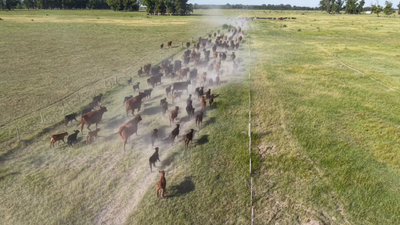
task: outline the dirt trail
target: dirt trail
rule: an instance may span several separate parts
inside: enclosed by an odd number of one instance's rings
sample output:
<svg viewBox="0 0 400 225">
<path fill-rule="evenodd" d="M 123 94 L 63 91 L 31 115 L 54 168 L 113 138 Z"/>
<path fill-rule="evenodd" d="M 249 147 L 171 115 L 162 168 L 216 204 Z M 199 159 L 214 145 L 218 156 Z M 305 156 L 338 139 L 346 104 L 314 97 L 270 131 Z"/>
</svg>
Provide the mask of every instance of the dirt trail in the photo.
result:
<svg viewBox="0 0 400 225">
<path fill-rule="evenodd" d="M 195 139 L 197 138 L 200 130 L 196 128 L 194 119 L 189 121 L 186 112 L 186 100 L 191 93 L 196 115 L 200 110 L 200 101 L 194 93 L 194 89 L 200 85 L 197 81 L 197 86 L 189 85 L 189 93 L 184 92 L 181 100 L 176 100 L 173 104 L 170 97 L 167 99 L 170 112 L 176 105 L 180 107 L 178 118 L 175 122 L 180 124 L 180 130 L 179 137 L 176 138 L 174 146 L 170 146 L 169 136 L 170 132 L 175 128 L 175 125 L 169 126 L 168 113 L 163 118 L 159 104 L 159 100 L 165 97 L 165 88 L 178 80 L 162 77 L 162 85 L 154 88 L 152 93 L 153 99 L 145 101 L 144 106 L 140 113 L 143 119 L 139 125 L 139 132 L 140 136 L 133 135 L 127 147 L 127 151 L 136 151 L 140 149 L 132 170 L 126 178 L 122 187 L 109 203 L 99 211 L 94 220 L 94 224 L 124 224 L 130 215 L 135 211 L 145 192 L 150 188 L 154 188 L 159 176 L 158 170 L 165 170 L 167 178 L 173 171 L 173 159 L 165 159 L 171 154 L 177 145 L 182 146 L 183 139 L 183 135 L 189 132 L 190 129 L 195 129 Z M 159 129 L 159 138 L 153 147 L 160 147 L 160 158 L 161 162 L 156 163 L 157 168 L 153 168 L 153 172 L 149 172 L 149 165 L 148 158 L 153 154 L 154 150 L 150 143 L 150 127 L 154 128 L 155 124 L 162 125 Z M 220 66 L 225 71 L 220 77 L 222 83 L 227 83 L 231 77 L 226 75 L 234 75 L 233 64 L 228 54 L 226 61 Z M 207 76 L 207 80 L 211 79 L 215 80 L 217 75 L 215 71 L 211 72 L 207 71 Z M 198 77 L 208 69 L 205 67 L 197 67 L 198 71 Z M 208 82 L 204 87 L 205 92 L 209 88 L 213 89 L 216 86 L 211 86 Z M 162 167 L 162 162 L 167 160 L 171 162 Z M 141 84 L 141 90 L 148 88 L 146 84 Z M 188 65 L 193 70 L 193 61 Z M 114 127 L 114 133 L 121 123 Z M 147 127 L 147 131 L 142 131 L 143 126 Z M 204 60 L 203 50 L 202 52 L 202 60 Z M 222 49 L 217 49 L 218 52 L 222 52 Z M 132 118 L 130 115 L 125 121 Z M 119 160 L 113 160 L 115 164 Z M 211 57 L 210 62 L 214 61 Z M 238 70 L 242 69 L 243 64 Z M 134 146 L 132 150 L 132 142 Z"/>
</svg>

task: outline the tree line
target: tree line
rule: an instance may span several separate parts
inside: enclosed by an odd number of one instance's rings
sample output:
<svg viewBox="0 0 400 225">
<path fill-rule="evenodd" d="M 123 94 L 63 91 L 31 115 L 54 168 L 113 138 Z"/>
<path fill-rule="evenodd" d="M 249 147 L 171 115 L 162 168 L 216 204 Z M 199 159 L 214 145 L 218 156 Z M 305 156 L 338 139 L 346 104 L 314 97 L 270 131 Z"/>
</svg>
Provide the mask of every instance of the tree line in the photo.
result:
<svg viewBox="0 0 400 225">
<path fill-rule="evenodd" d="M 346 14 L 359 14 L 364 11 L 371 11 L 376 14 L 379 18 L 379 13 L 383 12 L 388 16 L 396 12 L 393 8 L 393 3 L 389 2 L 390 1 L 385 1 L 385 7 L 381 6 L 378 4 L 372 4 L 371 7 L 365 7 L 364 9 L 365 1 L 363 0 L 321 0 L 319 4 L 319 9 L 328 13 L 339 13 L 344 10 Z M 400 8 L 400 2 L 396 7 Z M 400 10 L 399 9 L 398 14 L 400 14 Z"/>
<path fill-rule="evenodd" d="M 188 0 L 142 0 L 141 4 L 145 6 L 146 6 L 146 12 L 149 13 L 158 15 L 159 14 L 163 15 L 167 14 L 171 14 L 184 15 L 193 12 L 193 6 L 192 4 L 188 4 Z"/>
<path fill-rule="evenodd" d="M 10 10 L 17 8 L 18 9 L 26 8 L 27 9 L 111 9 L 116 10 L 135 11 L 139 10 L 139 3 L 135 0 L 0 0 L 0 8 Z"/>
<path fill-rule="evenodd" d="M 290 4 L 286 4 L 274 5 L 270 4 L 266 5 L 267 4 L 257 5 L 251 5 L 233 4 L 229 4 L 229 3 L 225 5 L 208 5 L 206 4 L 202 5 L 194 4 L 193 8 L 196 9 L 243 9 L 264 10 L 317 10 L 320 8 L 316 7 L 296 6 L 291 6 Z"/>
</svg>

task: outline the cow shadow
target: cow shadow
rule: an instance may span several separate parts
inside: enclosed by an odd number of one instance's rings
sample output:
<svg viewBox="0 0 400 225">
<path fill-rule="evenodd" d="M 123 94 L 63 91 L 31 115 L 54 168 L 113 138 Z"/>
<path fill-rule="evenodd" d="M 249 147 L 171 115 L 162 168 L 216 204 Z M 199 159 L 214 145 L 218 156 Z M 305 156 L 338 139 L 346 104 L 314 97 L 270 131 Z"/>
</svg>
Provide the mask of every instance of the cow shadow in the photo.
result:
<svg viewBox="0 0 400 225">
<path fill-rule="evenodd" d="M 212 117 L 210 118 L 202 124 L 205 126 L 207 126 L 216 122 L 216 117 Z"/>
<path fill-rule="evenodd" d="M 195 190 L 195 186 L 193 182 L 192 181 L 192 177 L 190 176 L 188 176 L 184 178 L 184 182 L 183 180 L 179 185 L 175 185 L 170 187 L 170 192 L 171 194 L 165 197 L 171 198 L 174 197 L 179 197 L 183 195 L 191 192 Z"/>
<path fill-rule="evenodd" d="M 161 111 L 162 111 L 160 107 L 158 106 L 153 106 L 155 107 L 145 108 L 141 113 L 141 115 L 151 116 L 152 115 L 160 114 L 162 115 Z"/>
<path fill-rule="evenodd" d="M 202 145 L 205 144 L 209 142 L 209 138 L 208 140 L 209 135 L 203 135 L 197 140 L 196 144 L 198 145 Z"/>
<path fill-rule="evenodd" d="M 104 129 L 115 129 L 124 123 L 127 119 L 128 118 L 124 117 L 118 119 L 116 118 L 120 116 L 114 116 L 116 117 L 112 117 L 109 121 L 104 127 Z M 130 119 L 132 119 L 131 117 Z"/>
<path fill-rule="evenodd" d="M 177 152 L 175 152 L 167 158 L 162 161 L 161 164 L 160 169 L 164 169 L 166 167 L 170 166 L 174 160 L 177 155 L 178 157 L 179 153 Z"/>
</svg>

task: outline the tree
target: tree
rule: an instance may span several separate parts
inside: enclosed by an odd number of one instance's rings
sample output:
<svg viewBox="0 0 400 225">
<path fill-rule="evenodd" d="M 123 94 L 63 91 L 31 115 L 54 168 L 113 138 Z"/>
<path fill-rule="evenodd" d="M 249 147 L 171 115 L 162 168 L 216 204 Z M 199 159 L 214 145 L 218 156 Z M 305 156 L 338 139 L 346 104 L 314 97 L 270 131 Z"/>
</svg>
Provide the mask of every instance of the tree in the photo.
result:
<svg viewBox="0 0 400 225">
<path fill-rule="evenodd" d="M 166 7 L 166 13 L 171 14 L 173 14 L 175 11 L 175 7 L 172 1 L 170 0 L 165 0 L 164 3 Z"/>
<path fill-rule="evenodd" d="M 384 7 L 383 12 L 388 16 L 389 16 L 395 12 L 393 8 L 392 9 L 393 3 L 389 2 L 390 1 L 385 1 L 385 9 Z"/>
<path fill-rule="evenodd" d="M 189 0 L 176 0 L 174 1 L 175 9 L 175 14 L 183 15 L 186 14 L 186 10 L 187 2 Z"/>
<path fill-rule="evenodd" d="M 19 1 L 18 0 L 0 0 L 1 1 L 2 1 L 2 8 L 9 9 L 7 10 L 15 9 L 15 8 L 17 5 Z"/>
<path fill-rule="evenodd" d="M 363 10 L 363 9 L 365 2 L 364 0 L 361 0 L 359 3 L 358 0 L 347 0 L 346 5 L 346 10 L 345 8 L 346 13 L 351 14 L 360 14 Z"/>
<path fill-rule="evenodd" d="M 155 5 L 155 1 L 153 0 L 142 0 L 142 2 L 141 3 L 146 6 L 146 12 L 149 13 L 154 13 Z"/>
<path fill-rule="evenodd" d="M 343 8 L 344 0 L 336 0 L 334 7 L 334 11 L 337 13 L 340 13 L 340 10 L 344 9 Z"/>
<path fill-rule="evenodd" d="M 400 14 L 400 2 L 397 6 L 399 10 L 398 11 L 399 16 Z"/>
<path fill-rule="evenodd" d="M 25 8 L 29 10 L 30 9 L 34 9 L 35 7 L 35 1 L 33 0 L 23 0 L 22 2 Z"/>
<path fill-rule="evenodd" d="M 381 13 L 383 9 L 383 7 L 379 5 L 372 5 L 372 10 L 376 15 L 377 13 L 378 18 L 379 17 L 379 13 Z"/>
</svg>

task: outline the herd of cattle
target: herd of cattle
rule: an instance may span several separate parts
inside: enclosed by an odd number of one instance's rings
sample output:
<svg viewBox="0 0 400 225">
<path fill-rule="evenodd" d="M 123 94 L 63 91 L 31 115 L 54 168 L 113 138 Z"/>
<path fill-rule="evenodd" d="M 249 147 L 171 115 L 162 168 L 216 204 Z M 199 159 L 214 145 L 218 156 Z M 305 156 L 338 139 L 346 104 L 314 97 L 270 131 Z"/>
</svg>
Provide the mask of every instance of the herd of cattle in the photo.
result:
<svg viewBox="0 0 400 225">
<path fill-rule="evenodd" d="M 118 132 L 123 141 L 123 145 L 124 151 L 129 138 L 135 133 L 137 134 L 138 126 L 142 118 L 140 114 L 135 114 L 135 110 L 139 112 L 144 101 L 155 100 L 150 97 L 153 89 L 166 81 L 165 78 L 169 77 L 173 82 L 165 88 L 166 97 L 160 100 L 160 111 L 164 116 L 169 111 L 169 123 L 171 127 L 180 112 L 180 107 L 175 105 L 171 111 L 168 110 L 169 106 L 167 99 L 170 98 L 173 103 L 182 97 L 185 92 L 187 93 L 186 104 L 186 110 L 189 120 L 194 119 L 196 127 L 200 128 L 202 125 L 203 118 L 206 113 L 207 101 L 209 106 L 213 105 L 216 95 L 212 94 L 210 87 L 219 86 L 221 77 L 225 73 L 224 68 L 228 67 L 227 64 L 233 65 L 233 75 L 238 68 L 239 63 L 237 62 L 235 52 L 228 53 L 228 51 L 238 50 L 244 34 L 240 26 L 230 29 L 224 34 L 219 30 L 213 34 L 210 34 L 205 38 L 200 37 L 192 50 L 189 50 L 191 43 L 186 44 L 187 49 L 183 54 L 180 61 L 172 58 L 163 61 L 158 65 L 154 66 L 147 64 L 140 68 L 138 72 L 138 76 L 148 75 L 147 84 L 149 88 L 142 91 L 140 88 L 140 82 L 133 83 L 131 78 L 127 80 L 128 85 L 132 85 L 134 94 L 137 92 L 137 96 L 131 95 L 124 97 L 125 113 L 127 118 L 130 111 L 134 118 L 120 125 Z M 74 120 L 78 122 L 81 127 L 80 131 L 76 130 L 68 136 L 67 132 L 52 135 L 50 139 L 50 147 L 54 146 L 55 142 L 63 141 L 66 135 L 68 146 L 73 146 L 77 141 L 78 133 L 82 134 L 85 123 L 89 131 L 86 137 L 86 144 L 89 144 L 96 140 L 99 131 L 98 124 L 102 122 L 102 116 L 107 110 L 106 106 L 101 106 L 102 93 L 100 95 L 93 97 L 92 101 L 81 113 L 81 118 L 80 122 L 76 119 L 78 113 L 69 114 L 65 116 L 65 126 Z M 164 170 L 159 172 L 163 174 L 157 186 L 157 196 L 160 190 L 161 197 L 164 197 L 165 187 L 166 183 Z M 180 132 L 180 125 L 178 122 L 169 134 L 170 144 L 173 145 Z M 194 129 L 190 129 L 190 131 L 184 135 L 185 148 L 188 148 L 193 139 L 194 133 Z M 149 159 L 150 169 L 152 172 L 152 165 L 155 166 L 156 160 L 160 161 L 158 152 L 160 148 L 156 147 L 153 155 Z M 153 129 L 151 136 L 151 142 L 153 147 L 158 137 L 158 129 Z M 200 108 L 197 114 L 193 105 L 192 94 L 200 103 Z M 89 128 L 94 123 L 96 127 L 95 131 Z M 168 47 L 172 45 L 172 41 L 168 41 Z M 193 67 L 191 70 L 189 64 L 193 62 Z M 193 92 L 189 94 L 189 85 Z M 199 69 L 204 70 L 203 72 L 198 74 Z M 230 60 L 226 58 L 229 54 Z M 239 21 L 243 24 L 246 21 Z"/>
<path fill-rule="evenodd" d="M 293 19 L 297 19 L 294 17 L 281 17 L 277 18 L 271 17 L 254 17 L 257 19 L 261 19 L 276 20 L 280 20 Z"/>
</svg>

